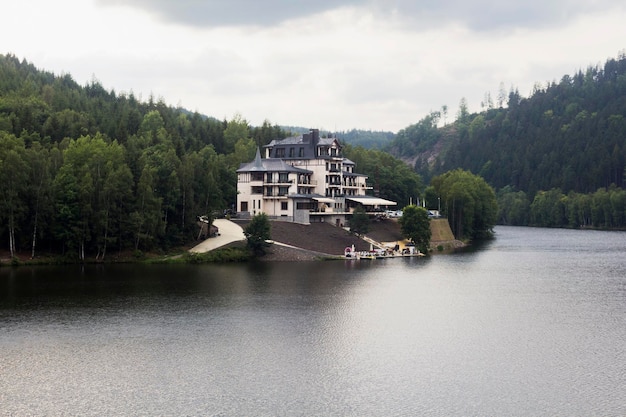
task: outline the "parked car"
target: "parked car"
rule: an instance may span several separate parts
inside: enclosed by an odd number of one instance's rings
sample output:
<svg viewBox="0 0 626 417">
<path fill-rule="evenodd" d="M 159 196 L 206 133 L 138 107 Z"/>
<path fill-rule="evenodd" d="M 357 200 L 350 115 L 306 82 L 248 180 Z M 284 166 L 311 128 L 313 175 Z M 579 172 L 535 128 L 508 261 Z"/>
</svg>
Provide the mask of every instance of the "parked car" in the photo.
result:
<svg viewBox="0 0 626 417">
<path fill-rule="evenodd" d="M 388 210 L 384 213 L 386 213 L 387 217 L 392 218 L 402 217 L 403 212 L 401 211 L 403 210 Z"/>
</svg>

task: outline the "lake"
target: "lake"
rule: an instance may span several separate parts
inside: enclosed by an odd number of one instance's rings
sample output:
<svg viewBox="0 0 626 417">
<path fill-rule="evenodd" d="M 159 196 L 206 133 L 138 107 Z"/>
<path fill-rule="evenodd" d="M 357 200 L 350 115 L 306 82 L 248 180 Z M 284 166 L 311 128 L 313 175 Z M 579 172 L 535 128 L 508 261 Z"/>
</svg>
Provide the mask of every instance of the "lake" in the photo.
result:
<svg viewBox="0 0 626 417">
<path fill-rule="evenodd" d="M 146 415 L 231 416 L 515 416 L 626 416 L 626 233 L 530 228 L 497 227 L 495 239 L 459 253 L 420 258 L 349 261 L 293 262 L 226 265 L 126 265 L 0 268 L 0 415 L 39 415 L 123 416 Z"/>
</svg>

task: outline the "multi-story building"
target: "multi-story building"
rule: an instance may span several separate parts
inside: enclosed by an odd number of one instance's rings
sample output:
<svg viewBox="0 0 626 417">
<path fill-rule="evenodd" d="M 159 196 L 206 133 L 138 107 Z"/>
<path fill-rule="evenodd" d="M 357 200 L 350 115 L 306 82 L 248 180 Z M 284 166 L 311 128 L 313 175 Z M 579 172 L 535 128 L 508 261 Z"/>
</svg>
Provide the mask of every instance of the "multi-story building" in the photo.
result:
<svg viewBox="0 0 626 417">
<path fill-rule="evenodd" d="M 306 134 L 273 141 L 264 147 L 264 158 L 258 150 L 254 161 L 241 165 L 237 172 L 238 177 L 237 190 L 237 210 L 241 216 L 252 216 L 263 211 L 271 218 L 301 223 L 320 222 L 331 222 L 339 226 L 344 225 L 347 218 L 358 204 L 370 210 L 397 204 L 392 201 L 368 196 L 367 191 L 372 189 L 367 183 L 367 176 L 354 172 L 355 163 L 343 157 L 341 144 L 336 137 L 320 137 L 319 130 L 313 129 Z"/>
</svg>

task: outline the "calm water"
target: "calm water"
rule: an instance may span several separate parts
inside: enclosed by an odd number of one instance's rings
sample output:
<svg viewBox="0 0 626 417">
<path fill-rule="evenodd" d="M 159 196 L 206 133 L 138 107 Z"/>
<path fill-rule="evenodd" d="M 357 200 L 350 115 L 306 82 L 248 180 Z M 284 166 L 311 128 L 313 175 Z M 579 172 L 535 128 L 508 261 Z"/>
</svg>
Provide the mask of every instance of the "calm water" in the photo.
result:
<svg viewBox="0 0 626 417">
<path fill-rule="evenodd" d="M 421 259 L 213 266 L 127 266 L 0 269 L 0 415 L 143 415 L 290 416 L 294 415 L 379 416 L 415 415 L 438 416 L 626 416 L 626 233 L 498 227 L 496 240 L 466 253 Z"/>
</svg>

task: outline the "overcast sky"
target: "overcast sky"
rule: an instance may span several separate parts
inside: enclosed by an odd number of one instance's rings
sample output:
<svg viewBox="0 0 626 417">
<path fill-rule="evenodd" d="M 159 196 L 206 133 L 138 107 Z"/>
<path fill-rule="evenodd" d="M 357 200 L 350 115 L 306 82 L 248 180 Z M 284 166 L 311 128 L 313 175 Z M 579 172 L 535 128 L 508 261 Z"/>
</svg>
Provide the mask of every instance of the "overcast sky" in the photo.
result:
<svg viewBox="0 0 626 417">
<path fill-rule="evenodd" d="M 25 0 L 4 2 L 0 27 L 0 53 L 11 53 L 55 74 L 68 73 L 83 86 L 95 77 L 108 91 L 131 92 L 146 101 L 150 94 L 173 106 L 180 106 L 223 120 L 239 114 L 254 126 L 267 119 L 273 124 L 319 128 L 325 130 L 371 129 L 397 132 L 443 106 L 448 106 L 448 121 L 454 120 L 461 98 L 466 98 L 471 112 L 478 111 L 487 91 L 495 101 L 502 82 L 507 92 L 513 86 L 526 98 L 536 82 L 545 83 L 616 57 L 626 49 L 626 3 L 622 0 L 528 0 L 519 2 L 476 0 L 157 0 Z"/>
</svg>

